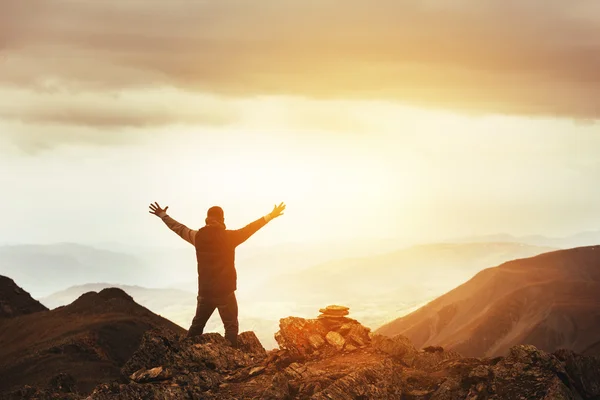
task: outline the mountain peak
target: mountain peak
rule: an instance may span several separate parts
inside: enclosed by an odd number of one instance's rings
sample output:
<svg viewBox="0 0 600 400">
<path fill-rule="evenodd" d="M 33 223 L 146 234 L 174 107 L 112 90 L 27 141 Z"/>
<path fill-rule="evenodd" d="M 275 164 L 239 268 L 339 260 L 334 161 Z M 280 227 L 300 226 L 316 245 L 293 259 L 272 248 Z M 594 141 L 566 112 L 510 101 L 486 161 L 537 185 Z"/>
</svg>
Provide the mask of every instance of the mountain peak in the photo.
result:
<svg viewBox="0 0 600 400">
<path fill-rule="evenodd" d="M 113 287 L 109 288 L 106 288 L 102 290 L 98 293 L 98 296 L 108 300 L 113 299 L 119 299 L 134 302 L 133 297 L 132 297 L 123 290 L 119 288 Z"/>
<path fill-rule="evenodd" d="M 5 276 L 0 276 L 0 318 L 13 317 L 49 310 L 39 302 L 31 297 L 30 294 L 17 285 L 13 280 Z"/>
</svg>

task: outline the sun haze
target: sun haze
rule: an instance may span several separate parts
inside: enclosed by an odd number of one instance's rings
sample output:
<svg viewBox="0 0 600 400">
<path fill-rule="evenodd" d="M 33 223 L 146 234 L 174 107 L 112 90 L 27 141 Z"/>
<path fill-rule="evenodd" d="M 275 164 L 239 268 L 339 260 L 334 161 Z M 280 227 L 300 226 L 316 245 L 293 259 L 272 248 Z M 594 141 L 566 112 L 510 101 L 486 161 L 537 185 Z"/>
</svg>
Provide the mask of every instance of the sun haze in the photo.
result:
<svg viewBox="0 0 600 400">
<path fill-rule="evenodd" d="M 95 341 L 96 332 L 109 332 L 118 349 L 136 349 L 146 328 L 153 325 L 197 332 L 225 331 L 231 345 L 236 343 L 237 331 L 253 330 L 266 348 L 275 348 L 281 317 L 316 318 L 318 309 L 328 318 L 354 318 L 374 331 L 406 334 L 417 346 L 453 346 L 464 355 L 495 356 L 534 331 L 549 352 L 561 347 L 600 352 L 595 313 L 598 308 L 598 248 L 571 249 L 600 242 L 600 0 L 527 0 L 374 0 L 124 0 L 0 0 L 0 314 L 16 318 L 0 321 L 23 351 L 0 345 L 15 362 L 38 363 L 26 350 L 44 356 L 43 345 L 54 355 L 70 334 Z M 149 316 L 130 340 L 111 324 L 115 314 L 101 305 L 122 304 L 119 312 Z M 310 345 L 339 344 L 342 333 L 371 341 L 366 329 L 345 326 L 338 320 L 340 332 L 326 328 Z M 82 310 L 106 311 L 109 326 L 86 318 L 66 321 Z M 35 368 L 13 367 L 9 361 L 2 366 L 24 382 Z M 37 340 L 38 324 L 20 323 L 29 311 L 38 313 L 45 340 Z M 249 367 L 245 373 L 265 382 L 269 371 Z M 179 390 L 173 385 L 147 385 L 156 390 Z M 87 361 L 89 343 L 78 342 Z M 11 308 L 6 299 L 26 300 Z M 120 376 L 123 365 L 114 364 L 114 373 Z M 50 331 L 58 342 L 45 341 Z"/>
</svg>

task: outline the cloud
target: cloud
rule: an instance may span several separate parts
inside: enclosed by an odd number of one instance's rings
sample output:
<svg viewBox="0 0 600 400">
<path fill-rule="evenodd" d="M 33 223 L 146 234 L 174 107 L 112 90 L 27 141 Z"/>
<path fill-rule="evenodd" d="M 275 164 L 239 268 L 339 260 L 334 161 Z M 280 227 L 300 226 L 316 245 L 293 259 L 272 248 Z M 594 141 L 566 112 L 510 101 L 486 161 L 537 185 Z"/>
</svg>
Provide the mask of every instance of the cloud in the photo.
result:
<svg viewBox="0 0 600 400">
<path fill-rule="evenodd" d="M 6 120 L 13 120 L 33 124 L 68 125 L 112 129 L 152 127 L 176 124 L 191 124 L 215 126 L 221 126 L 233 123 L 239 118 L 239 112 L 230 104 L 214 96 L 200 96 L 170 89 L 141 90 L 124 92 L 95 92 L 71 93 L 46 85 L 47 91 L 33 92 L 29 90 L 15 89 L 3 91 L 4 96 L 0 96 L 0 115 Z"/>
<path fill-rule="evenodd" d="M 76 132 L 72 131 L 64 132 L 39 132 L 28 130 L 16 129 L 9 133 L 3 133 L 1 140 L 4 140 L 18 151 L 18 154 L 22 154 L 34 156 L 47 151 L 66 145 L 109 146 L 121 146 L 136 143 L 141 139 L 140 134 L 125 133 L 121 132 L 117 133 L 108 133 L 100 134 L 97 132 Z"/>
<path fill-rule="evenodd" d="M 306 96 L 320 98 L 362 98 L 392 99 L 416 105 L 451 108 L 479 113 L 504 113 L 534 115 L 554 115 L 586 119 L 600 119 L 600 3 L 594 0 L 582 0 L 575 3 L 560 0 L 454 1 L 436 2 L 432 1 L 382 0 L 375 3 L 362 0 L 266 0 L 259 2 L 240 0 L 200 1 L 80 1 L 56 0 L 51 3 L 38 0 L 19 2 L 0 0 L 0 7 L 6 10 L 0 18 L 0 44 L 4 49 L 4 59 L 0 63 L 0 83 L 43 91 L 48 79 L 69 91 L 107 91 L 171 86 L 204 93 L 248 97 L 259 94 Z"/>
</svg>

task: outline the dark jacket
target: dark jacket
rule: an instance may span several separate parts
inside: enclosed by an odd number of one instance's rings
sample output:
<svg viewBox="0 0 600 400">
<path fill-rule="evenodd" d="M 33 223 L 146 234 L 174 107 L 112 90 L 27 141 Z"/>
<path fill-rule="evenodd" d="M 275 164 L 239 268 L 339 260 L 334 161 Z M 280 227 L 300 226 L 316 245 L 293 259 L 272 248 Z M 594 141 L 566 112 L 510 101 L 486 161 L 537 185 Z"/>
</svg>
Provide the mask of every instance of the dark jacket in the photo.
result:
<svg viewBox="0 0 600 400">
<path fill-rule="evenodd" d="M 206 297 L 223 297 L 237 290 L 237 275 L 235 267 L 235 248 L 244 242 L 268 222 L 262 217 L 245 227 L 237 230 L 226 230 L 220 227 L 209 225 L 198 230 L 195 236 L 195 243 L 198 271 L 198 282 L 199 296 Z"/>
</svg>

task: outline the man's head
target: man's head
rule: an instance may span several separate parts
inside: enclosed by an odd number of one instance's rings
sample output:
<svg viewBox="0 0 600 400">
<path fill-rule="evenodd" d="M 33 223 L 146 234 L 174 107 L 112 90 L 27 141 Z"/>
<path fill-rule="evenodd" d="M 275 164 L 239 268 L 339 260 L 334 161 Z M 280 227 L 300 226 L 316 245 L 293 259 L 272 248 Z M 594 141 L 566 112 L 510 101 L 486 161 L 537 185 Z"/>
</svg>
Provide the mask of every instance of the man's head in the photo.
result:
<svg viewBox="0 0 600 400">
<path fill-rule="evenodd" d="M 206 221 L 207 225 L 216 224 L 220 224 L 224 226 L 224 212 L 222 208 L 218 206 L 212 206 L 207 212 L 207 216 Z"/>
</svg>

